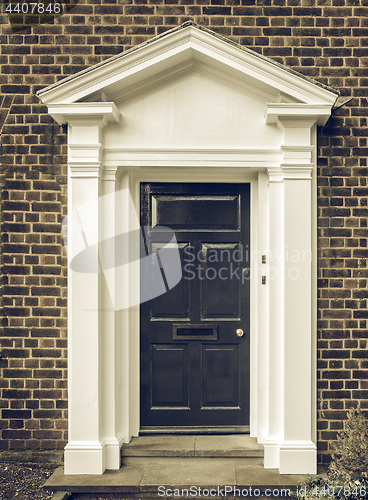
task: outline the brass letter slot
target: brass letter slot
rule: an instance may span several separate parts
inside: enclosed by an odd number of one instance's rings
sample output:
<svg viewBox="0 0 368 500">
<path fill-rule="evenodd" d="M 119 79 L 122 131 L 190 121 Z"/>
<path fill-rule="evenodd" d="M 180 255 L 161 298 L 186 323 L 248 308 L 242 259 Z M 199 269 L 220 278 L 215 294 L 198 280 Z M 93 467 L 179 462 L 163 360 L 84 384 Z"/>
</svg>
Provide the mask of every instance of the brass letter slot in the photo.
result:
<svg viewBox="0 0 368 500">
<path fill-rule="evenodd" d="M 217 340 L 217 324 L 197 324 L 193 325 L 189 324 L 173 324 L 173 340 Z"/>
</svg>

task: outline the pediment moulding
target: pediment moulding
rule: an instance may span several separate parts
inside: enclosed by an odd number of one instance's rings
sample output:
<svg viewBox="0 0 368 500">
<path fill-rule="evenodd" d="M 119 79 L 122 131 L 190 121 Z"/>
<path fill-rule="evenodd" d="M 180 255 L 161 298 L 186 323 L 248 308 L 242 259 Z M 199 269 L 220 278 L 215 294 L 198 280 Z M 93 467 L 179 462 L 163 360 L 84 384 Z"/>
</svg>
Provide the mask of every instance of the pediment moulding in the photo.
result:
<svg viewBox="0 0 368 500">
<path fill-rule="evenodd" d="M 49 106 L 57 104 L 70 104 L 95 99 L 104 102 L 124 99 L 125 91 L 128 95 L 136 88 L 184 71 L 200 71 L 212 77 L 226 79 L 233 84 L 238 79 L 240 86 L 247 86 L 250 93 L 255 92 L 271 97 L 282 106 L 285 101 L 297 105 L 301 103 L 312 105 L 327 105 L 330 111 L 338 96 L 338 92 L 331 89 L 248 49 L 190 21 L 129 50 L 119 54 L 52 85 L 38 92 L 39 98 Z"/>
<path fill-rule="evenodd" d="M 222 133 L 219 149 L 253 147 L 261 151 L 266 144 L 271 148 L 279 145 L 288 146 L 310 146 L 310 129 L 314 124 L 325 125 L 338 96 L 337 92 L 193 23 L 189 22 L 132 49 L 113 57 L 41 90 L 37 95 L 48 107 L 49 114 L 60 124 L 70 124 L 68 145 L 75 145 L 74 150 L 69 150 L 70 159 L 74 161 L 76 156 L 82 157 L 83 144 L 103 142 L 100 136 L 104 126 L 112 124 L 120 124 L 119 132 L 108 136 L 110 141 L 103 143 L 107 148 L 121 144 L 122 148 L 139 147 L 140 137 L 151 132 L 143 124 L 157 120 L 156 107 L 132 109 L 128 102 L 140 93 L 149 92 L 160 86 L 166 89 L 181 77 L 192 74 L 197 74 L 216 82 L 224 89 L 229 88 L 252 100 L 239 97 L 242 108 L 231 109 L 221 115 L 223 119 L 234 112 L 240 124 L 229 138 Z M 198 123 L 199 130 L 210 130 L 199 144 L 196 131 L 190 136 L 189 118 L 178 115 L 185 134 L 186 145 L 181 149 L 187 150 L 203 144 L 203 150 L 214 148 L 218 141 L 211 142 L 211 137 L 234 126 L 228 121 L 214 126 L 213 118 L 203 112 Z M 174 111 L 163 102 L 163 113 L 169 113 L 160 118 L 156 132 L 161 139 L 166 125 L 173 131 L 173 124 L 169 122 L 169 115 Z M 212 86 L 217 106 L 223 98 L 225 103 L 230 94 Z M 203 84 L 193 87 L 198 102 L 207 102 Z M 257 129 L 248 130 L 250 125 L 243 121 L 247 113 L 256 114 Z M 145 143 L 147 147 L 156 145 L 162 149 L 166 146 L 152 134 L 153 139 Z M 172 133 L 172 141 L 166 144 L 180 149 L 180 140 Z M 273 126 L 279 128 L 284 138 L 281 143 L 272 130 Z M 300 163 L 309 159 L 300 151 L 294 158 Z M 282 150 L 286 163 L 294 156 L 290 151 Z M 105 157 L 109 162 L 112 154 L 107 152 Z M 129 127 L 124 126 L 127 112 Z M 233 108 L 236 96 L 231 93 Z M 88 126 L 91 134 L 83 132 Z M 261 130 L 261 122 L 267 127 Z M 129 135 L 135 129 L 135 136 Z M 180 100 L 173 90 L 172 94 Z"/>
</svg>

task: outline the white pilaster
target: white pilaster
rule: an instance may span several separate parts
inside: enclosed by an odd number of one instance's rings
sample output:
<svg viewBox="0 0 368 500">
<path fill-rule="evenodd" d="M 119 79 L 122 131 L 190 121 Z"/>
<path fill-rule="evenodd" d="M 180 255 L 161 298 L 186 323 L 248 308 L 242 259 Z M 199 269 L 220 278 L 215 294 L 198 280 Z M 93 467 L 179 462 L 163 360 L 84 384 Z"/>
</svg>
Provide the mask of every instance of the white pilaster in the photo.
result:
<svg viewBox="0 0 368 500">
<path fill-rule="evenodd" d="M 65 449 L 65 474 L 86 473 L 93 468 L 94 473 L 101 473 L 103 465 L 103 447 L 100 438 L 100 409 L 101 405 L 100 356 L 99 340 L 100 332 L 100 305 L 99 301 L 100 281 L 98 251 L 88 257 L 92 272 L 80 272 L 69 267 L 68 282 L 68 319 L 69 323 L 68 334 L 68 403 L 70 416 L 68 422 L 69 441 Z M 98 209 L 98 199 L 101 194 L 100 177 L 101 170 L 100 151 L 100 124 L 88 124 L 88 134 L 84 135 L 85 128 L 71 123 L 69 127 L 69 184 L 68 255 L 69 263 L 83 250 L 82 241 L 86 249 L 98 244 L 100 223 Z M 79 145 L 74 144 L 78 139 Z"/>
<path fill-rule="evenodd" d="M 258 172 L 257 219 L 251 223 L 251 227 L 255 225 L 257 227 L 252 229 L 256 231 L 258 245 L 257 247 L 258 251 L 254 251 L 254 243 L 252 250 L 252 257 L 253 263 L 257 269 L 255 288 L 257 295 L 257 318 L 258 336 L 255 340 L 254 355 L 257 359 L 257 377 L 251 375 L 251 384 L 252 378 L 256 379 L 256 401 L 251 403 L 251 414 L 255 415 L 254 419 L 257 423 L 256 432 L 252 434 L 252 426 L 251 429 L 251 435 L 257 436 L 258 442 L 263 443 L 269 432 L 268 424 L 269 404 L 268 396 L 269 386 L 269 363 L 270 359 L 269 344 L 269 299 L 267 286 L 262 285 L 262 276 L 267 276 L 269 267 L 269 238 L 268 231 L 260 229 L 269 227 L 269 199 L 268 176 L 266 172 Z M 255 236 L 251 241 L 255 242 Z"/>
<path fill-rule="evenodd" d="M 312 360 L 315 355 L 312 351 L 312 309 L 311 305 L 312 289 L 312 245 L 311 174 L 312 170 L 311 155 L 313 148 L 311 144 L 311 129 L 316 120 L 310 116 L 297 118 L 278 116 L 278 124 L 284 130 L 283 161 L 279 168 L 269 168 L 270 214 L 270 272 L 269 279 L 270 313 L 269 338 L 270 358 L 269 409 L 269 435 L 265 441 L 265 468 L 278 468 L 282 474 L 316 473 L 316 446 L 312 439 L 312 391 Z"/>
<path fill-rule="evenodd" d="M 52 108 L 52 116 L 60 123 L 68 122 L 68 258 L 69 262 L 68 283 L 68 404 L 69 412 L 68 427 L 69 441 L 65 448 L 65 474 L 102 474 L 107 467 L 119 468 L 119 444 L 108 410 L 114 415 L 115 398 L 111 398 L 110 407 L 105 409 L 107 398 L 103 391 L 111 381 L 110 372 L 115 367 L 114 360 L 110 360 L 111 365 L 106 366 L 106 351 L 114 351 L 114 328 L 110 329 L 102 342 L 104 327 L 112 323 L 111 304 L 106 293 L 100 293 L 107 287 L 102 277 L 99 250 L 99 243 L 109 232 L 111 224 L 106 216 L 106 208 L 101 205 L 100 198 L 103 193 L 101 179 L 103 170 L 102 161 L 102 130 L 107 121 L 117 119 L 115 105 L 111 103 L 79 103 L 75 105 L 61 105 Z M 110 390 L 115 391 L 114 383 Z"/>
<path fill-rule="evenodd" d="M 284 245 L 284 191 L 282 170 L 278 168 L 268 169 L 269 177 L 269 204 L 270 208 L 269 219 L 269 243 L 270 247 L 269 256 L 269 272 L 268 276 L 269 298 L 269 402 L 268 435 L 264 443 L 264 468 L 279 468 L 279 436 L 282 423 L 283 389 L 283 381 L 284 361 L 283 350 L 284 316 L 285 303 L 284 298 L 284 263 L 283 259 Z"/>
<path fill-rule="evenodd" d="M 102 195 L 99 206 L 101 225 L 101 234 L 100 239 L 104 244 L 100 251 L 100 263 L 103 268 L 103 273 L 101 277 L 101 329 L 103 338 L 101 345 L 101 370 L 103 374 L 102 381 L 101 428 L 102 436 L 105 446 L 105 468 L 110 469 L 119 469 L 121 461 L 120 456 L 120 450 L 121 442 L 119 429 L 119 402 L 118 383 L 120 366 L 118 340 L 116 302 L 116 253 L 120 251 L 119 236 L 116 226 L 116 218 L 118 214 L 116 187 L 116 181 L 117 167 L 105 167 L 102 176 Z"/>
</svg>

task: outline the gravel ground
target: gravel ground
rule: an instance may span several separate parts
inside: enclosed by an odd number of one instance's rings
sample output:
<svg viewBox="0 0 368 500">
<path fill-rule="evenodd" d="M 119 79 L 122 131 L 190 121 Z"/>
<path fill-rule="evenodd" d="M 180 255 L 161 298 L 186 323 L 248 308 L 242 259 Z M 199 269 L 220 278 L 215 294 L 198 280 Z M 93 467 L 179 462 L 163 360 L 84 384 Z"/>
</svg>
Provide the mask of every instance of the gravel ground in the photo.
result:
<svg viewBox="0 0 368 500">
<path fill-rule="evenodd" d="M 49 500 L 53 496 L 40 488 L 52 474 L 55 469 L 54 465 L 31 463 L 26 463 L 6 461 L 0 462 L 0 500 Z"/>
</svg>

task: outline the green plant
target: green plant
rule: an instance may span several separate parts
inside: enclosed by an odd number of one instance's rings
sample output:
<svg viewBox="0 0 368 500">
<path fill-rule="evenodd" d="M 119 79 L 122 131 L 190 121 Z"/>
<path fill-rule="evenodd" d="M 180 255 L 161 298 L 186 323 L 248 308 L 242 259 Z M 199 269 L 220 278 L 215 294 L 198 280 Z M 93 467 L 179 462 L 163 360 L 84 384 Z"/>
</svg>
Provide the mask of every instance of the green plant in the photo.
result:
<svg viewBox="0 0 368 500">
<path fill-rule="evenodd" d="M 317 476 L 316 477 L 308 476 L 306 480 L 301 487 L 299 494 L 307 500 L 341 499 L 358 500 L 367 498 L 368 490 L 368 422 L 360 410 L 351 409 L 348 412 L 343 430 L 338 433 L 337 440 L 334 444 L 334 448 L 336 452 L 333 456 L 327 472 L 327 477 Z"/>
<path fill-rule="evenodd" d="M 329 476 L 333 479 L 341 481 L 346 485 L 355 483 L 358 480 L 365 480 L 367 483 L 368 475 L 368 422 L 360 410 L 352 410 L 348 412 L 344 430 L 339 433 L 337 442 L 333 445 L 338 455 L 333 455 L 333 459 L 329 467 Z"/>
</svg>

